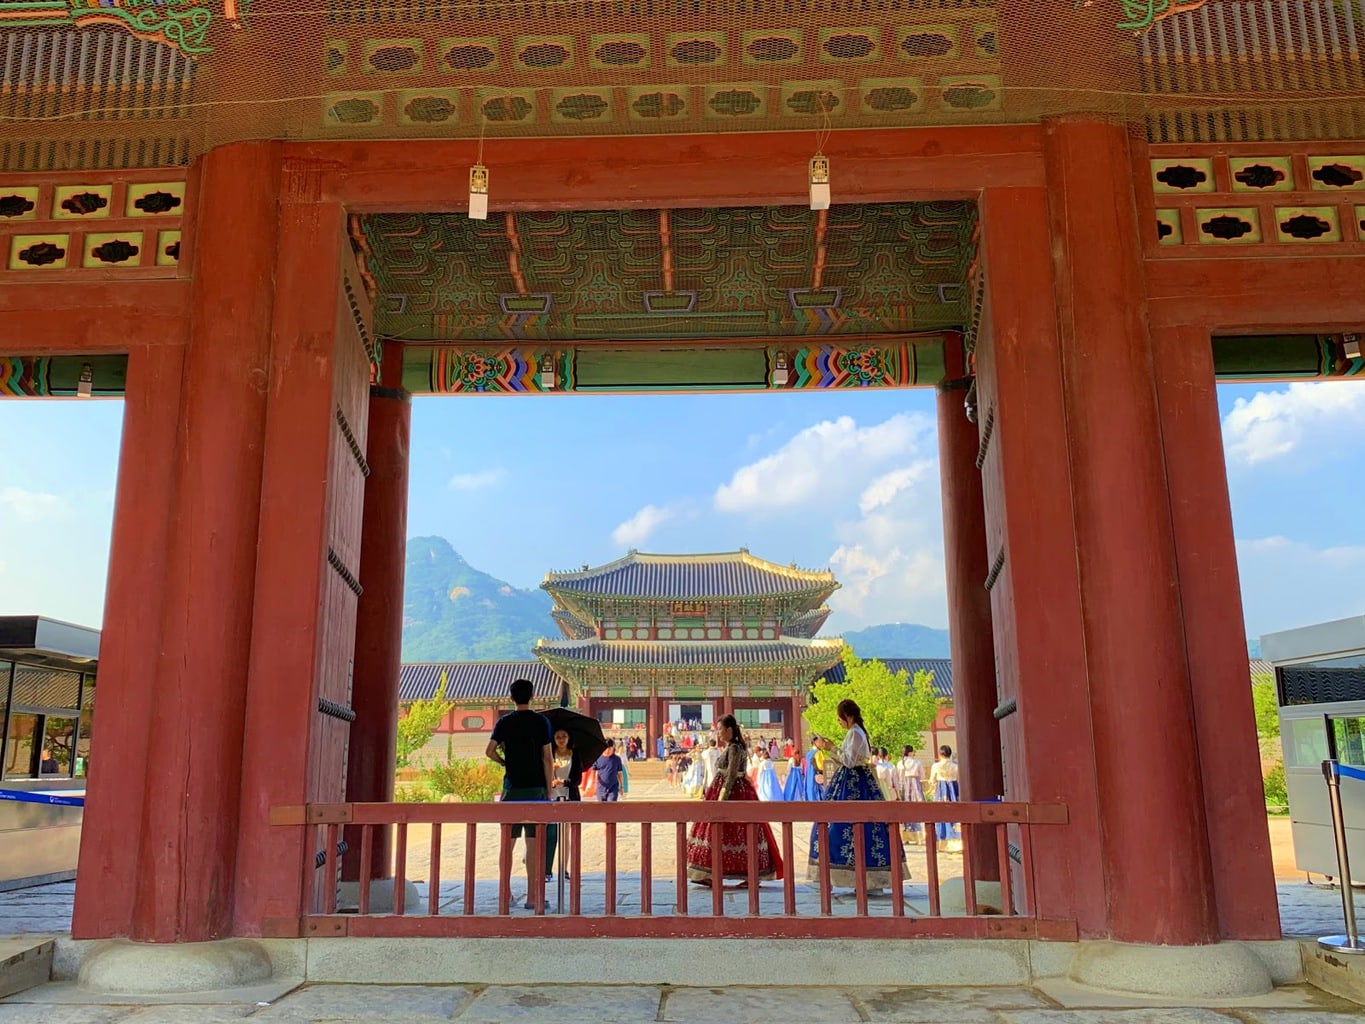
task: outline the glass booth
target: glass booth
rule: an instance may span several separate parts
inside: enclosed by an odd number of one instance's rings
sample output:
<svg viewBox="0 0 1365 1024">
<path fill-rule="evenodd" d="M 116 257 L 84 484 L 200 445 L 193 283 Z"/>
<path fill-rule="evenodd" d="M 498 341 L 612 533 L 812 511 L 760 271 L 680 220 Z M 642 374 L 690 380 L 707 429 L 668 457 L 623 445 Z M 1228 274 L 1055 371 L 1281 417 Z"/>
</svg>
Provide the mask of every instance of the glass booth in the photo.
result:
<svg viewBox="0 0 1365 1024">
<path fill-rule="evenodd" d="M 85 775 L 89 772 L 99 631 L 32 616 L 0 616 L 0 891 L 75 877 L 83 809 Z"/>
<path fill-rule="evenodd" d="M 1274 666 L 1296 866 L 1306 873 L 1337 876 L 1338 870 L 1326 782 L 1321 770 L 1322 761 L 1333 758 L 1342 764 L 1365 769 L 1365 617 L 1355 617 L 1262 636 L 1262 656 Z M 1342 779 L 1341 794 L 1353 878 L 1365 879 L 1365 782 Z"/>
</svg>

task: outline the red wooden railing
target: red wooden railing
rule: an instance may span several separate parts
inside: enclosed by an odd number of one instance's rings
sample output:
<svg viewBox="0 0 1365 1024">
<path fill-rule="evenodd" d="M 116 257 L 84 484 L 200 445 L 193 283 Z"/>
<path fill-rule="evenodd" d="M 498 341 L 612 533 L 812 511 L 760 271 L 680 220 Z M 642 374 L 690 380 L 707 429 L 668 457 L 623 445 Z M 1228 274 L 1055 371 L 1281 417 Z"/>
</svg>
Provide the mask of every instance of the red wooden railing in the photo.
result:
<svg viewBox="0 0 1365 1024">
<path fill-rule="evenodd" d="M 303 906 L 313 908 L 301 918 L 266 922 L 271 935 L 653 937 L 901 937 L 1076 939 L 1075 921 L 1040 919 L 1034 902 L 1032 828 L 1066 825 L 1065 805 L 1013 803 L 634 801 L 625 803 L 323 804 L 274 808 L 272 825 L 305 829 L 321 865 L 304 873 Z M 835 822 L 886 824 L 896 836 L 905 823 L 923 827 L 926 891 L 905 891 L 905 866 L 893 856 L 890 899 L 870 898 L 863 859 L 864 829 L 852 830 L 857 863 L 852 908 L 841 897 L 837 911 L 830 885 L 829 828 Z M 714 824 L 735 823 L 746 825 L 748 878 L 744 912 L 727 911 L 727 891 L 690 888 L 685 870 L 689 823 L 703 817 Z M 568 876 L 563 904 L 546 886 L 544 870 L 532 872 L 531 912 L 512 914 L 512 887 L 524 882 L 521 863 L 513 864 L 511 825 L 556 823 Z M 942 852 L 934 837 L 935 823 L 962 823 L 961 857 L 964 914 L 944 915 L 939 897 Z M 362 885 L 354 912 L 337 912 L 338 844 L 345 826 L 360 828 Z M 431 826 L 426 899 L 417 907 L 405 902 L 409 826 Z M 993 842 L 1001 889 L 1000 907 L 979 908 L 969 844 Z M 672 907 L 661 907 L 655 893 L 655 825 L 673 826 L 675 873 Z M 486 839 L 499 843 L 500 880 L 494 913 L 478 907 L 477 855 Z M 756 839 L 761 822 L 773 825 L 785 867 L 783 879 L 760 885 Z M 458 898 L 443 908 L 442 880 L 462 873 L 446 871 L 443 831 L 464 828 L 464 862 Z M 372 841 L 375 828 L 394 828 L 394 878 L 370 882 Z M 585 879 L 582 873 L 584 826 L 602 825 L 603 874 Z M 639 828 L 639 862 L 620 874 L 618 839 L 621 829 Z M 809 827 L 820 830 L 820 856 L 814 879 L 806 881 Z M 375 886 L 391 887 L 393 913 L 371 913 Z M 584 914 L 582 897 L 595 889 L 604 895 L 600 913 Z M 545 863 L 547 833 L 541 826 L 532 847 L 539 864 Z M 621 913 L 618 896 L 638 896 L 633 913 Z M 712 843 L 713 876 L 720 875 L 721 844 Z M 818 899 L 818 912 L 802 912 L 800 904 Z"/>
</svg>

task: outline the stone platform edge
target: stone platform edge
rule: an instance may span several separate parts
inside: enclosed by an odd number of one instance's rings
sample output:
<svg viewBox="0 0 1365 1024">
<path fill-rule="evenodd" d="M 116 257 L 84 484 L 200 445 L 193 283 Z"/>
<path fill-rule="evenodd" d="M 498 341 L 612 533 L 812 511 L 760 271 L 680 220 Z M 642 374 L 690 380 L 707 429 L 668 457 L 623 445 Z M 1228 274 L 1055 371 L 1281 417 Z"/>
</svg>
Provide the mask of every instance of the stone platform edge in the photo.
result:
<svg viewBox="0 0 1365 1024">
<path fill-rule="evenodd" d="M 782 940 L 771 978 L 756 976 L 752 940 L 590 939 L 555 943 L 554 957 L 546 957 L 544 939 L 358 938 L 332 937 L 320 939 L 255 939 L 269 957 L 272 977 L 317 983 L 402 984 L 577 984 L 746 986 L 824 984 L 834 971 L 844 986 L 1025 986 L 1046 978 L 1067 978 L 1084 960 L 1119 944 L 1082 941 L 1075 943 L 1016 940 Z M 1272 985 L 1301 983 L 1315 944 L 1288 939 L 1262 942 L 1232 942 L 1184 949 L 1184 953 L 1244 951 Z M 53 963 L 53 979 L 75 981 L 88 957 L 109 943 L 58 937 Z M 1138 953 L 1164 947 L 1118 947 Z"/>
</svg>

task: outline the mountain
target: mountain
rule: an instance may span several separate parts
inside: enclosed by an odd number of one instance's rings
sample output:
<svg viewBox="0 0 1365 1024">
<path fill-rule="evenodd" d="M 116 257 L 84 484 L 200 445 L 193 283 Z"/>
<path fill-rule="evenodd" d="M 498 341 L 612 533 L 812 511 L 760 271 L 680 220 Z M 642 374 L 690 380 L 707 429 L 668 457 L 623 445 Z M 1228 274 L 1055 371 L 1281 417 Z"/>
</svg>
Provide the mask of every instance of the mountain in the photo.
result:
<svg viewBox="0 0 1365 1024">
<path fill-rule="evenodd" d="M 532 649 L 539 638 L 559 635 L 550 614 L 553 603 L 549 595 L 538 589 L 522 591 L 469 565 L 444 538 L 437 537 L 410 538 L 407 543 L 402 656 L 404 661 L 519 660 L 533 658 Z"/>
<path fill-rule="evenodd" d="M 950 658 L 948 631 L 915 624 L 894 623 L 867 627 L 861 630 L 843 633 L 843 638 L 859 658 Z"/>
</svg>

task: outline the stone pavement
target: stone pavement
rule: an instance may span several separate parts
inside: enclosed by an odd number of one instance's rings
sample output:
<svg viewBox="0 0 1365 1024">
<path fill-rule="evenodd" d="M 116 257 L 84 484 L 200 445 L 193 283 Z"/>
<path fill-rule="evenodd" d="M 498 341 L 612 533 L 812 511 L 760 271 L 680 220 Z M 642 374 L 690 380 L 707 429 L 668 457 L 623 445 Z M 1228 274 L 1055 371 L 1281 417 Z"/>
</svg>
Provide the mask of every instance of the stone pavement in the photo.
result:
<svg viewBox="0 0 1365 1024">
<path fill-rule="evenodd" d="M 75 882 L 66 882 L 0 893 L 0 935 L 46 934 L 57 935 L 69 933 Z M 1341 932 L 1343 926 L 1340 892 L 1338 887 L 1281 881 L 1278 886 L 1283 931 L 1286 937 L 1312 938 Z M 640 892 L 638 875 L 621 874 L 618 883 L 617 909 L 628 914 L 638 911 Z M 602 913 L 605 888 L 601 874 L 584 876 L 583 909 L 586 914 Z M 658 916 L 674 913 L 674 881 L 656 876 L 653 885 L 653 910 Z M 486 914 L 496 913 L 496 883 L 489 881 L 476 882 L 475 912 Z M 442 884 L 439 905 L 443 914 L 459 913 L 462 909 L 463 883 Z M 761 913 L 769 914 L 782 912 L 781 883 L 765 883 L 760 890 Z M 927 913 L 927 890 L 922 882 L 911 882 L 905 886 L 906 905 L 912 913 Z M 819 914 L 817 889 L 801 880 L 797 886 L 798 914 Z M 710 891 L 693 887 L 689 892 L 690 912 L 695 915 L 710 914 Z M 741 915 L 747 912 L 747 892 L 729 890 L 725 896 L 728 915 Z M 853 894 L 843 891 L 835 893 L 832 910 L 839 917 L 856 913 Z M 890 915 L 891 899 L 885 896 L 869 898 L 869 914 L 874 917 Z M 519 915 L 532 913 L 520 907 L 525 895 L 524 878 L 514 878 L 513 891 L 516 897 L 513 913 Z M 553 885 L 547 887 L 548 909 L 554 911 L 558 889 Z M 1365 894 L 1357 890 L 1357 914 L 1365 920 Z M 422 903 L 415 910 L 425 912 L 426 885 L 419 882 Z M 799 867 L 798 879 L 804 879 L 804 871 Z"/>
<path fill-rule="evenodd" d="M 641 1024 L 645 1022 L 739 1024 L 781 1022 L 788 1024 L 1161 1024 L 1361 1024 L 1360 1008 L 1302 985 L 1279 990 L 1253 1006 L 1219 1009 L 1168 1007 L 1067 1007 L 1028 988 L 842 988 L 838 987 L 734 988 L 575 985 L 510 986 L 316 985 L 301 988 L 271 1002 L 165 1003 L 151 1005 L 83 994 L 56 983 L 0 1002 L 0 1024 L 228 1024 L 244 1019 L 285 1024 L 427 1024 L 440 1020 L 464 1024 Z"/>
</svg>

